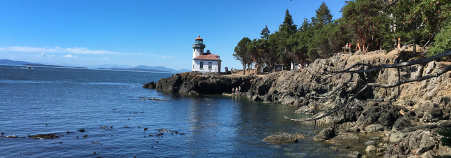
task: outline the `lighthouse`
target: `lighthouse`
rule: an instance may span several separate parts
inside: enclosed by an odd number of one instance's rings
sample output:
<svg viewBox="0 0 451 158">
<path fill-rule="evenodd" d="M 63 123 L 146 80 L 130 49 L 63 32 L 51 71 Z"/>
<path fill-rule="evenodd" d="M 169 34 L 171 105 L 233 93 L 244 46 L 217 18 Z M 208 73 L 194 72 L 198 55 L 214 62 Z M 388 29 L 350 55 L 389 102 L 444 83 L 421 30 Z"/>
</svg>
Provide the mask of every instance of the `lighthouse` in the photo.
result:
<svg viewBox="0 0 451 158">
<path fill-rule="evenodd" d="M 193 45 L 193 59 L 203 54 L 204 52 L 205 45 L 203 43 L 203 39 L 199 37 L 195 39 L 195 43 Z"/>
<path fill-rule="evenodd" d="M 195 43 L 192 45 L 193 49 L 193 54 L 192 71 L 197 71 L 205 73 L 206 72 L 220 72 L 221 63 L 220 56 L 218 55 L 213 54 L 208 50 L 204 53 L 205 44 L 203 44 L 203 40 L 199 35 L 199 37 L 195 39 Z"/>
</svg>

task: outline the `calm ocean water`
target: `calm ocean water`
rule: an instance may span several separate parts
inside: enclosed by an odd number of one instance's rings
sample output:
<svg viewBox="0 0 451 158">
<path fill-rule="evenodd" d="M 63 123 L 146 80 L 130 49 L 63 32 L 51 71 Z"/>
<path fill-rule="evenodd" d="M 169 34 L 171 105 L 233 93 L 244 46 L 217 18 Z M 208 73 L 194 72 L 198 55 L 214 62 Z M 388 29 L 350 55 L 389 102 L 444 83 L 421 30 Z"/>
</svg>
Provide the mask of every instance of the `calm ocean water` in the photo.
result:
<svg viewBox="0 0 451 158">
<path fill-rule="evenodd" d="M 0 131 L 5 133 L 0 139 L 0 157 L 157 157 L 337 157 L 339 153 L 327 149 L 328 145 L 312 141 L 311 136 L 295 144 L 269 144 L 262 141 L 265 137 L 278 132 L 300 132 L 307 135 L 314 127 L 286 120 L 283 116 L 296 118 L 305 116 L 294 114 L 295 108 L 280 105 L 249 101 L 245 98 L 239 98 L 216 96 L 208 96 L 196 97 L 168 94 L 142 88 L 143 84 L 152 81 L 157 81 L 161 78 L 172 74 L 156 73 L 77 69 L 50 68 L 40 67 L 26 70 L 24 66 L 0 66 Z M 55 133 L 61 136 L 57 139 L 6 138 L 7 134 L 22 137 L 29 135 L 42 134 Z M 163 128 L 168 130 L 162 137 L 150 136 L 158 133 Z M 167 101 L 142 100 L 142 97 L 162 99 Z M 86 132 L 78 132 L 82 128 Z M 65 133 L 68 131 L 76 133 Z"/>
</svg>

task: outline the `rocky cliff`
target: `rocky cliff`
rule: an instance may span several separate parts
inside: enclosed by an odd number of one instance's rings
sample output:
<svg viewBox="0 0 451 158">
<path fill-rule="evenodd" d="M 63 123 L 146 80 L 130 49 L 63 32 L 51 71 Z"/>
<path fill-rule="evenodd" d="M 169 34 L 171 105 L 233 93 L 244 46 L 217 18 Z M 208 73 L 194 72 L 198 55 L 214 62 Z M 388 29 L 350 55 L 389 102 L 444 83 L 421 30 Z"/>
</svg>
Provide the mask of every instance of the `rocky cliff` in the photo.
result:
<svg viewBox="0 0 451 158">
<path fill-rule="evenodd" d="M 165 78 L 160 79 L 157 83 L 149 83 L 144 86 L 144 88 L 148 88 L 155 89 L 158 91 L 177 93 L 194 95 L 209 94 L 214 94 L 231 93 L 233 88 L 241 87 L 241 91 L 247 92 L 251 85 L 251 81 L 257 78 L 253 76 L 234 76 L 236 77 L 225 76 L 215 73 L 209 73 L 203 74 L 200 72 L 187 72 L 183 73 L 175 74 L 171 77 Z"/>
<path fill-rule="evenodd" d="M 374 74 L 367 73 L 363 76 L 355 73 L 332 73 L 348 68 L 358 62 L 370 65 L 392 64 L 396 62 L 411 60 L 418 57 L 395 50 L 389 53 L 378 51 L 358 55 L 338 54 L 328 59 L 320 59 L 316 60 L 303 70 L 291 72 L 287 71 L 272 73 L 262 77 L 247 76 L 239 77 L 222 76 L 218 74 L 203 74 L 195 72 L 176 74 L 169 78 L 162 79 L 156 83 L 155 89 L 161 91 L 194 94 L 213 94 L 230 93 L 233 87 L 241 86 L 245 96 L 257 101 L 265 101 L 300 107 L 297 111 L 310 113 L 314 110 L 324 111 L 313 116 L 319 116 L 337 107 L 345 102 L 362 88 L 363 81 L 385 84 L 390 84 L 409 78 L 415 78 L 434 73 L 450 63 L 433 61 L 423 65 L 416 65 L 395 69 L 383 69 Z M 417 155 L 427 157 L 435 155 L 451 155 L 451 148 L 441 145 L 441 135 L 436 134 L 451 127 L 451 73 L 449 72 L 432 79 L 405 84 L 394 88 L 371 88 L 367 90 L 349 105 L 333 114 L 319 120 L 315 123 L 331 128 L 324 128 L 331 130 L 336 134 L 324 136 L 320 133 L 332 133 L 325 131 L 319 132 L 317 140 L 333 143 L 345 142 L 351 140 L 355 140 L 354 133 L 378 133 L 385 143 L 375 144 L 367 143 L 367 154 L 404 157 Z"/>
</svg>

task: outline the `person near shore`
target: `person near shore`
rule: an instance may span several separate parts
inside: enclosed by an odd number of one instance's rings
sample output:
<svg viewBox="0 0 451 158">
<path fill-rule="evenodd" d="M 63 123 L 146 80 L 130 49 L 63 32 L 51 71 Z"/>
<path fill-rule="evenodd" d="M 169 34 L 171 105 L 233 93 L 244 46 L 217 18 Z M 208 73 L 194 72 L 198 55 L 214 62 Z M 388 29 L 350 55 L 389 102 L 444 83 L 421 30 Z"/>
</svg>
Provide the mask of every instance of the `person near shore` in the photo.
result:
<svg viewBox="0 0 451 158">
<path fill-rule="evenodd" d="M 235 88 L 232 88 L 232 94 L 235 94 Z"/>
</svg>

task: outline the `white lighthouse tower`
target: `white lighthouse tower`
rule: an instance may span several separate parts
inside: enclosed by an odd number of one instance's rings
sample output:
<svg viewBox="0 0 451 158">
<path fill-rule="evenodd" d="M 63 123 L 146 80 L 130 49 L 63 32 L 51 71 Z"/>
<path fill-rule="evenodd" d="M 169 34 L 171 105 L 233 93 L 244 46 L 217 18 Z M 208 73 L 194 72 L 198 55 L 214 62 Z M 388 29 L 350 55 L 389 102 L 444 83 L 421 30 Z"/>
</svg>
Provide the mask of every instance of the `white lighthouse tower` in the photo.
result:
<svg viewBox="0 0 451 158">
<path fill-rule="evenodd" d="M 205 45 L 203 43 L 203 39 L 199 37 L 195 39 L 195 44 L 191 45 L 193 46 L 193 59 L 203 54 L 204 52 Z"/>
<path fill-rule="evenodd" d="M 219 55 L 211 54 L 209 50 L 205 53 L 204 52 L 205 45 L 203 43 L 203 39 L 199 37 L 195 39 L 195 44 L 192 45 L 193 49 L 193 54 L 192 71 L 197 71 L 205 73 L 206 72 L 220 72 L 221 62 L 220 57 Z"/>
</svg>

